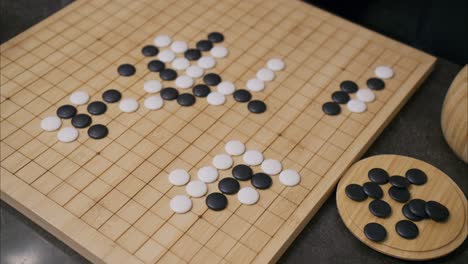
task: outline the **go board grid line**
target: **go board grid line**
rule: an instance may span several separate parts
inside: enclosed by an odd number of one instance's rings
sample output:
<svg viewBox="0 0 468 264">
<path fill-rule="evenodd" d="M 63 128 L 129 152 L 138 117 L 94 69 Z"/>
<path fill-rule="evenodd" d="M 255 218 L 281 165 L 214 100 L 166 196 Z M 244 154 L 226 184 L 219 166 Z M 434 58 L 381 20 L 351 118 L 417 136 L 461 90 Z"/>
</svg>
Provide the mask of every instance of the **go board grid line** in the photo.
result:
<svg viewBox="0 0 468 264">
<path fill-rule="evenodd" d="M 282 108 L 278 108 L 278 112 L 280 109 Z M 231 110 L 233 107 L 232 105 Z M 284 101 L 283 104 L 284 106 Z M 217 122 L 216 120 L 215 122 Z M 289 102 L 289 101 L 288 100 L 288 102 Z"/>
</svg>

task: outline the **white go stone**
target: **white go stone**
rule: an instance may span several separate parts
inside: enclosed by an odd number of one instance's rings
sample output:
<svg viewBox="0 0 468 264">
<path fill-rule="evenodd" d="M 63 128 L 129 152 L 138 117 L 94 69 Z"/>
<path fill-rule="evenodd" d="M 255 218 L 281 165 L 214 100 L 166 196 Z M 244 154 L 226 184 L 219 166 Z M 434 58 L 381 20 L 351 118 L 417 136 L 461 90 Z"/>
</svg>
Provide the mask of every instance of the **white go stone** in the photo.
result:
<svg viewBox="0 0 468 264">
<path fill-rule="evenodd" d="M 251 91 L 256 92 L 262 91 L 265 87 L 264 82 L 262 80 L 254 78 L 247 81 L 246 87 Z"/>
<path fill-rule="evenodd" d="M 230 168 L 233 164 L 233 160 L 230 155 L 224 154 L 217 154 L 213 159 L 213 165 L 218 169 L 224 170 Z"/>
<path fill-rule="evenodd" d="M 357 113 L 361 113 L 365 111 L 366 111 L 367 107 L 365 103 L 357 99 L 352 99 L 347 103 L 347 107 L 350 112 Z"/>
<path fill-rule="evenodd" d="M 161 51 L 158 55 L 159 60 L 165 63 L 166 63 L 170 62 L 174 60 L 176 56 L 174 52 L 171 50 L 168 49 L 166 50 Z"/>
<path fill-rule="evenodd" d="M 190 62 L 185 58 L 176 58 L 172 63 L 172 65 L 173 69 L 178 70 L 183 70 L 187 69 L 190 65 Z"/>
<path fill-rule="evenodd" d="M 216 105 L 216 106 L 224 104 L 226 100 L 225 96 L 222 93 L 218 92 L 211 92 L 207 97 L 207 102 L 211 105 Z"/>
<path fill-rule="evenodd" d="M 186 170 L 182 169 L 176 169 L 172 171 L 171 171 L 168 177 L 170 183 L 176 186 L 181 186 L 186 184 L 190 180 L 190 176 L 188 172 Z"/>
<path fill-rule="evenodd" d="M 60 127 L 62 123 L 60 118 L 56 116 L 51 116 L 47 117 L 42 120 L 40 125 L 43 130 L 48 131 L 54 131 L 60 128 Z"/>
<path fill-rule="evenodd" d="M 262 171 L 270 175 L 276 175 L 280 173 L 282 169 L 282 165 L 281 164 L 278 160 L 271 159 L 267 159 L 262 162 L 261 167 Z"/>
<path fill-rule="evenodd" d="M 235 85 L 231 82 L 227 81 L 223 81 L 217 85 L 217 91 L 225 95 L 228 95 L 233 94 L 236 89 Z"/>
<path fill-rule="evenodd" d="M 248 150 L 244 153 L 243 157 L 243 161 L 248 165 L 255 166 L 261 164 L 264 158 L 263 157 L 262 153 L 256 150 Z"/>
<path fill-rule="evenodd" d="M 175 86 L 182 89 L 186 89 L 192 87 L 192 86 L 194 82 L 192 78 L 186 75 L 182 75 L 182 76 L 177 77 L 175 81 Z"/>
<path fill-rule="evenodd" d="M 184 195 L 178 195 L 174 197 L 173 197 L 170 202 L 170 209 L 176 213 L 182 214 L 188 212 L 192 207 L 192 202 L 189 197 L 188 197 Z"/>
<path fill-rule="evenodd" d="M 230 155 L 237 156 L 243 154 L 245 151 L 245 146 L 241 141 L 237 140 L 232 140 L 228 142 L 227 142 L 225 146 L 225 151 Z"/>
<path fill-rule="evenodd" d="M 200 67 L 196 65 L 192 65 L 188 67 L 185 72 L 186 74 L 187 75 L 193 78 L 198 78 L 202 76 L 204 74 L 204 70 Z"/>
<path fill-rule="evenodd" d="M 171 36 L 165 35 L 159 35 L 155 37 L 153 41 L 155 46 L 160 47 L 166 47 L 170 45 L 172 41 L 170 37 Z"/>
<path fill-rule="evenodd" d="M 215 58 L 207 56 L 202 56 L 197 62 L 198 66 L 204 69 L 209 69 L 213 68 L 216 64 Z"/>
<path fill-rule="evenodd" d="M 171 50 L 175 52 L 176 53 L 181 53 L 185 52 L 188 48 L 188 44 L 186 42 L 182 41 L 174 41 L 171 45 Z"/>
<path fill-rule="evenodd" d="M 77 105 L 81 105 L 86 104 L 89 100 L 90 97 L 88 93 L 84 91 L 75 91 L 77 92 L 73 92 L 70 96 L 70 98 L 69 98 L 71 103 Z"/>
<path fill-rule="evenodd" d="M 301 178 L 297 171 L 291 169 L 287 169 L 287 170 L 282 171 L 279 176 L 279 180 L 283 185 L 290 186 L 294 186 L 300 183 L 300 178 Z"/>
<path fill-rule="evenodd" d="M 216 46 L 212 48 L 210 52 L 213 57 L 218 58 L 223 58 L 227 56 L 228 54 L 228 49 L 223 46 Z"/>
<path fill-rule="evenodd" d="M 375 94 L 371 89 L 366 88 L 364 89 L 359 89 L 356 94 L 357 99 L 363 102 L 372 102 L 374 101 L 376 97 Z"/>
<path fill-rule="evenodd" d="M 202 181 L 196 180 L 189 182 L 187 186 L 186 187 L 186 191 L 190 196 L 198 198 L 203 196 L 207 193 L 208 189 L 206 184 Z"/>
<path fill-rule="evenodd" d="M 217 179 L 219 175 L 217 169 L 211 166 L 206 166 L 199 169 L 197 175 L 200 180 L 206 183 L 211 183 L 217 180 Z"/>
<path fill-rule="evenodd" d="M 160 91 L 162 87 L 162 85 L 160 81 L 158 80 L 149 80 L 144 83 L 144 90 L 149 93 L 155 93 Z"/>
<path fill-rule="evenodd" d="M 284 69 L 285 68 L 285 64 L 284 61 L 278 58 L 274 58 L 267 61 L 267 66 L 270 70 L 275 71 L 279 71 Z"/>
<path fill-rule="evenodd" d="M 387 66 L 378 66 L 375 70 L 374 72 L 377 77 L 383 79 L 389 79 L 393 77 L 394 76 L 394 72 L 393 69 Z"/>
<path fill-rule="evenodd" d="M 57 139 L 62 142 L 68 143 L 76 140 L 79 134 L 78 130 L 73 127 L 64 127 L 57 132 Z"/>
<path fill-rule="evenodd" d="M 240 189 L 237 195 L 238 197 L 239 202 L 243 203 L 241 204 L 251 205 L 257 203 L 259 198 L 259 194 L 254 188 L 250 187 L 244 187 Z"/>
<path fill-rule="evenodd" d="M 263 81 L 272 81 L 275 77 L 275 76 L 274 72 L 270 69 L 267 68 L 263 68 L 259 70 L 256 75 L 257 78 Z"/>
<path fill-rule="evenodd" d="M 160 109 L 163 105 L 164 103 L 162 98 L 158 95 L 153 95 L 155 96 L 151 96 L 145 99 L 144 104 L 145 107 L 150 110 L 155 110 Z"/>
<path fill-rule="evenodd" d="M 139 105 L 137 101 L 135 99 L 131 98 L 128 98 L 121 100 L 119 104 L 119 107 L 121 111 L 127 113 L 134 112 L 138 109 Z"/>
</svg>

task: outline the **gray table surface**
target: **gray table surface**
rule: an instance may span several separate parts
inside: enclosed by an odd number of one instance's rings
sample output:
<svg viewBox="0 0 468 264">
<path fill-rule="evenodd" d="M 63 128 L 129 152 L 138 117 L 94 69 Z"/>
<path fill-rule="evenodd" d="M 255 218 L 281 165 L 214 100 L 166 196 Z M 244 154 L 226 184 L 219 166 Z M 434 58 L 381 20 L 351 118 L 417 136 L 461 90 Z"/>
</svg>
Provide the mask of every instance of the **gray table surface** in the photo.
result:
<svg viewBox="0 0 468 264">
<path fill-rule="evenodd" d="M 396 154 L 410 156 L 427 162 L 441 169 L 455 181 L 466 195 L 468 191 L 468 166 L 456 157 L 445 142 L 440 127 L 440 117 L 443 100 L 450 83 L 461 68 L 461 66 L 439 59 L 433 72 L 369 149 L 363 158 L 381 154 Z M 281 263 L 405 263 L 407 262 L 378 253 L 357 240 L 346 228 L 340 218 L 336 209 L 335 194 L 332 194 L 322 207 L 300 234 L 279 261 Z M 0 263 L 5 264 L 30 263 L 64 264 L 79 263 L 88 263 L 83 257 L 2 201 L 0 205 Z M 70 0 L 44 0 L 28 1 L 22 0 L 10 1 L 0 0 L 0 6 L 2 23 L 0 41 L 5 41 L 55 12 L 70 2 Z M 468 258 L 467 244 L 466 240 L 458 249 L 445 257 L 434 260 L 427 263 L 465 263 Z"/>
</svg>

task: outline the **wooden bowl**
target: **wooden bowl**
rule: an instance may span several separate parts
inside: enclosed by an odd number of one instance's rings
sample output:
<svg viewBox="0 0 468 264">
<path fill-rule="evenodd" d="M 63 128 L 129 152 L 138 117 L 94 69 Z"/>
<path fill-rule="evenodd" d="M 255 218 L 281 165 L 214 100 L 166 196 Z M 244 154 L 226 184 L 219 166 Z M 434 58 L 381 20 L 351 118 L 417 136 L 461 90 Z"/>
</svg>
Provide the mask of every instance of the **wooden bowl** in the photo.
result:
<svg viewBox="0 0 468 264">
<path fill-rule="evenodd" d="M 449 145 L 459 158 L 468 163 L 468 65 L 466 65 L 458 74 L 452 83 L 447 93 L 442 110 L 441 122 L 442 130 L 446 140 Z"/>
</svg>

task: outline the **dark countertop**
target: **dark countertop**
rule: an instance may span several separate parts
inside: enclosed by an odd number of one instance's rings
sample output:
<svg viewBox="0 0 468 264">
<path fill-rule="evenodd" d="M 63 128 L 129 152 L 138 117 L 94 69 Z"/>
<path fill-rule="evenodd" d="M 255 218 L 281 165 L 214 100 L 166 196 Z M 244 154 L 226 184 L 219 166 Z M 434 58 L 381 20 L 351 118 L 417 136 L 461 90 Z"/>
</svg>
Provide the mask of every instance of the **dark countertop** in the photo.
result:
<svg viewBox="0 0 468 264">
<path fill-rule="evenodd" d="M 468 166 L 456 157 L 445 142 L 440 126 L 440 116 L 443 99 L 452 80 L 462 67 L 444 60 L 438 60 L 434 71 L 369 149 L 363 158 L 380 154 L 396 154 L 410 156 L 427 162 L 439 168 L 451 177 L 467 195 L 468 191 Z M 279 263 L 407 263 L 407 262 L 383 255 L 369 248 L 354 237 L 346 228 L 340 218 L 336 209 L 335 194 L 332 195 L 304 229 L 282 257 Z M 64 264 L 73 263 L 88 263 L 85 259 L 51 235 L 2 201 L 0 207 L 1 238 L 0 243 L 0 264 L 30 263 Z M 32 1 L 20 0 L 12 1 L 0 0 L 1 24 L 0 42 L 4 42 L 68 4 L 71 0 L 40 0 Z M 430 263 L 464 263 L 468 259 L 467 242 L 465 241 L 458 249 L 445 257 L 428 262 Z"/>
</svg>

